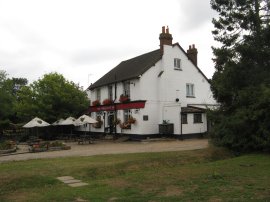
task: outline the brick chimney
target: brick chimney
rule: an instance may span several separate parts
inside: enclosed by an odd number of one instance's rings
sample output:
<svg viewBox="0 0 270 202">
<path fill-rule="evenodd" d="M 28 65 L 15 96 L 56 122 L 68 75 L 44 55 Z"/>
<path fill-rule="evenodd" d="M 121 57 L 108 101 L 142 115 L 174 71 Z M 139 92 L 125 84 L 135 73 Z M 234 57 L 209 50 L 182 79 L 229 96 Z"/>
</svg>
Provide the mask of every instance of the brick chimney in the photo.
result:
<svg viewBox="0 0 270 202">
<path fill-rule="evenodd" d="M 165 32 L 165 26 L 163 26 L 162 29 L 162 34 L 161 32 L 159 37 L 160 41 L 160 48 L 162 55 L 163 53 L 164 48 L 163 45 L 172 45 L 172 41 L 173 37 L 172 36 L 169 32 L 169 30 L 168 25 Z"/>
<path fill-rule="evenodd" d="M 197 66 L 197 55 L 198 53 L 197 48 L 196 50 L 194 43 L 192 46 L 190 45 L 188 50 L 187 51 L 188 58 Z"/>
</svg>

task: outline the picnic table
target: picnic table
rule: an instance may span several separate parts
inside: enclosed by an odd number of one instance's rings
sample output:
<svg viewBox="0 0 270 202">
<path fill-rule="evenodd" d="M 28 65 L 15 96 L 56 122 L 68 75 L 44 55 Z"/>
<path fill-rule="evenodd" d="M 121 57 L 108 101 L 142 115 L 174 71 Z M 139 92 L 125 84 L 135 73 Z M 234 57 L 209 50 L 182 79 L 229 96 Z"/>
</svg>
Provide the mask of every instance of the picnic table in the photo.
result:
<svg viewBox="0 0 270 202">
<path fill-rule="evenodd" d="M 93 144 L 94 138 L 92 136 L 88 135 L 81 135 L 78 139 L 78 144 L 84 144 L 85 142 L 89 142 L 89 144 Z"/>
</svg>

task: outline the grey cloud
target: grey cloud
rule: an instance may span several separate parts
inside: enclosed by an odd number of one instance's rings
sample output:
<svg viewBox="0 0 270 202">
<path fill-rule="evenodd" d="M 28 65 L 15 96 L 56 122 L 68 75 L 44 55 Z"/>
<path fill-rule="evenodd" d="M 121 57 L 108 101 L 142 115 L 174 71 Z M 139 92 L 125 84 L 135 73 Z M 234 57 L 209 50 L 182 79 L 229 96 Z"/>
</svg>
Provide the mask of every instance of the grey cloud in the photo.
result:
<svg viewBox="0 0 270 202">
<path fill-rule="evenodd" d="M 123 57 L 124 59 L 128 59 L 129 55 L 135 52 L 133 51 L 135 50 L 124 48 L 120 49 L 115 49 L 111 48 L 113 49 L 99 49 L 95 50 L 93 49 L 85 50 L 81 50 L 74 53 L 71 53 L 71 62 L 75 65 L 77 64 L 82 65 L 89 64 L 98 63 L 114 59 L 119 57 Z"/>
<path fill-rule="evenodd" d="M 183 0 L 179 2 L 181 11 L 179 12 L 182 12 L 182 27 L 189 30 L 194 29 L 198 29 L 206 23 L 211 23 L 212 18 L 216 15 L 214 11 L 210 9 L 210 1 L 206 0 L 193 0 L 185 1 L 187 0 Z"/>
</svg>

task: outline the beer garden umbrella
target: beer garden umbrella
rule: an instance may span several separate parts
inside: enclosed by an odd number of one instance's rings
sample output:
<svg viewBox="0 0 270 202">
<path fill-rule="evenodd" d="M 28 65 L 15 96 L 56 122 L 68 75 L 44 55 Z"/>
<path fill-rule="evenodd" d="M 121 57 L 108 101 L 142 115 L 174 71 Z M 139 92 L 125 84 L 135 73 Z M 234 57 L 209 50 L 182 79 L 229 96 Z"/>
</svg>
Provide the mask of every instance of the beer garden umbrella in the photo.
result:
<svg viewBox="0 0 270 202">
<path fill-rule="evenodd" d="M 71 125 L 75 126 L 76 124 L 75 123 L 76 119 L 73 117 L 68 117 L 68 118 L 64 120 L 60 123 L 59 124 L 59 125 L 63 125 L 61 126 L 66 125 L 67 126 L 68 125 L 73 126 Z M 71 135 L 72 133 L 72 127 L 71 129 Z"/>
<path fill-rule="evenodd" d="M 50 124 L 41 119 L 37 117 L 36 117 L 23 126 L 25 128 L 34 128 L 37 127 L 35 128 L 44 127 L 50 126 Z M 38 132 L 38 129 L 37 130 Z"/>
<path fill-rule="evenodd" d="M 50 125 L 50 124 L 37 117 L 36 117 L 23 126 L 25 128 L 41 127 L 45 127 Z"/>
<path fill-rule="evenodd" d="M 54 126 L 61 125 L 61 123 L 65 120 L 61 118 L 61 119 L 58 120 L 51 124 Z"/>
<path fill-rule="evenodd" d="M 75 123 L 77 126 L 87 124 L 92 124 L 97 123 L 97 121 L 89 116 L 85 115 L 83 115 L 79 117 L 75 122 Z M 90 132 L 90 128 L 89 126 L 89 130 Z M 85 132 L 86 134 L 86 129 Z"/>
</svg>

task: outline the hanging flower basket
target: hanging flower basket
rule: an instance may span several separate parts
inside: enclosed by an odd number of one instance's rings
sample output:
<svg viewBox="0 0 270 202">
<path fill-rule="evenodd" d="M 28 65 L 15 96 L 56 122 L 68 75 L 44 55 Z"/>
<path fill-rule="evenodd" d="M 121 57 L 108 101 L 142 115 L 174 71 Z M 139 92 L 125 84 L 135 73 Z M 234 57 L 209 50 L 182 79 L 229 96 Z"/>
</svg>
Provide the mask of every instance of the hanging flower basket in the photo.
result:
<svg viewBox="0 0 270 202">
<path fill-rule="evenodd" d="M 117 125 L 121 123 L 121 121 L 118 117 L 117 119 L 113 121 L 114 125 Z"/>
<path fill-rule="evenodd" d="M 136 119 L 131 116 L 130 116 L 128 120 L 129 125 L 130 124 L 134 124 L 136 121 Z"/>
<path fill-rule="evenodd" d="M 123 123 L 121 123 L 120 126 L 121 129 L 131 129 L 131 124 L 127 122 Z"/>
<path fill-rule="evenodd" d="M 96 100 L 92 102 L 92 105 L 95 106 L 99 106 L 100 105 L 100 101 L 98 100 Z"/>
<path fill-rule="evenodd" d="M 130 100 L 128 96 L 121 94 L 123 95 L 120 95 L 119 101 L 122 103 L 127 102 L 131 101 Z"/>
<path fill-rule="evenodd" d="M 98 122 L 91 125 L 95 128 L 101 128 L 101 127 L 103 123 L 103 122 L 100 117 L 99 118 L 98 116 L 96 121 Z"/>
<path fill-rule="evenodd" d="M 113 101 L 110 99 L 106 99 L 104 100 L 103 101 L 103 105 L 108 105 L 113 104 Z"/>
</svg>

